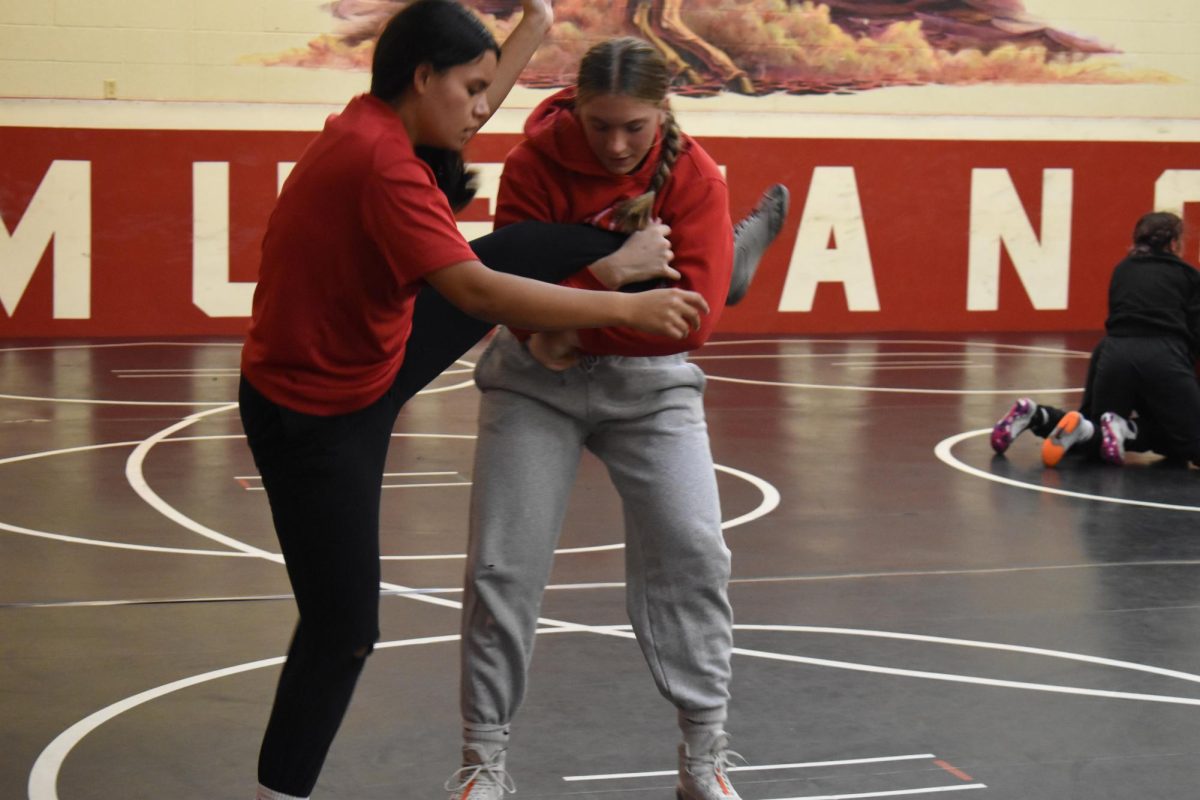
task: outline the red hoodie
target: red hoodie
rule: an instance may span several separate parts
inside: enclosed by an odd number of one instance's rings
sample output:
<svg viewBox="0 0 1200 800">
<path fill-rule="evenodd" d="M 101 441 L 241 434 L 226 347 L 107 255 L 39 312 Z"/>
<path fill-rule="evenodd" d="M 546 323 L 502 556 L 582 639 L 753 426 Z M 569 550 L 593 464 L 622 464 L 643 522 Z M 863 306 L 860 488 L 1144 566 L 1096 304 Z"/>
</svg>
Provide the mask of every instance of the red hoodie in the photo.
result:
<svg viewBox="0 0 1200 800">
<path fill-rule="evenodd" d="M 607 171 L 593 153 L 573 109 L 575 92 L 571 87 L 548 97 L 533 111 L 525 125 L 526 139 L 508 154 L 502 174 L 495 217 L 496 228 L 523 220 L 603 225 L 617 204 L 645 193 L 658 166 L 661 135 L 644 161 L 631 175 L 615 175 Z M 680 153 L 668 180 L 656 196 L 654 214 L 671 228 L 672 266 L 683 275 L 675 285 L 704 295 L 711 309 L 702 319 L 701 328 L 682 340 L 650 335 L 628 328 L 587 329 L 578 331 L 583 352 L 595 355 L 656 356 L 697 349 L 708 340 L 724 307 L 732 270 L 733 241 L 726 183 L 715 162 L 695 141 L 684 134 Z M 581 288 L 604 289 L 586 269 L 563 283 Z"/>
</svg>

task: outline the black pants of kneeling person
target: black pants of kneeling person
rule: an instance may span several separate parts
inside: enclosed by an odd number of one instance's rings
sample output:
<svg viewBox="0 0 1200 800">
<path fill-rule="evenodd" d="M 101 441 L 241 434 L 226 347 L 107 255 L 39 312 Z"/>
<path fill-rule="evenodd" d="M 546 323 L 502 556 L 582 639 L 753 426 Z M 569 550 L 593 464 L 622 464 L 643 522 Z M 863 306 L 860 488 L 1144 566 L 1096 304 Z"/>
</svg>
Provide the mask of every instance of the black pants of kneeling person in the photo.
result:
<svg viewBox="0 0 1200 800">
<path fill-rule="evenodd" d="M 1096 424 L 1104 412 L 1113 412 L 1130 421 L 1136 410 L 1137 437 L 1125 442 L 1125 449 L 1132 452 L 1154 452 L 1176 461 L 1200 464 L 1200 380 L 1186 342 L 1182 338 L 1169 336 L 1139 337 L 1107 336 L 1093 349 L 1079 412 Z M 1042 437 L 1048 436 L 1065 413 L 1062 409 L 1045 406 L 1047 417 L 1030 425 L 1031 432 Z M 1101 436 L 1096 435 L 1077 450 L 1081 454 L 1099 458 Z"/>
<path fill-rule="evenodd" d="M 404 363 L 389 390 L 369 407 L 347 414 L 324 417 L 299 413 L 270 402 L 243 377 L 238 400 L 247 440 L 262 479 L 300 615 L 280 678 L 259 757 L 259 783 L 272 790 L 297 797 L 310 796 L 366 658 L 378 638 L 379 566 L 379 517 L 382 478 L 393 425 L 403 404 L 479 341 L 493 326 L 464 314 L 427 287 L 418 297 Z M 550 282 L 559 281 L 619 247 L 625 237 L 586 226 L 520 222 L 471 243 L 480 260 L 494 269 Z"/>
</svg>

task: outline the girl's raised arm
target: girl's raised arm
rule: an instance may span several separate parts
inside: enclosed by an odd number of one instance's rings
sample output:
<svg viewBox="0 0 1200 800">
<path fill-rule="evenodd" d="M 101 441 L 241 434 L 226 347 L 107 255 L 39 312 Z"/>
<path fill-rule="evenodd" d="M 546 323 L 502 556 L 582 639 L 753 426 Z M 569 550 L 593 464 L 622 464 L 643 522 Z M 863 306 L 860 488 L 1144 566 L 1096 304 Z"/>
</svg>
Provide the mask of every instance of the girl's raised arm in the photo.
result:
<svg viewBox="0 0 1200 800">
<path fill-rule="evenodd" d="M 523 17 L 516 27 L 503 43 L 495 79 L 486 91 L 489 107 L 493 115 L 512 89 L 520 75 L 553 23 L 553 12 L 551 0 L 522 0 Z"/>
</svg>

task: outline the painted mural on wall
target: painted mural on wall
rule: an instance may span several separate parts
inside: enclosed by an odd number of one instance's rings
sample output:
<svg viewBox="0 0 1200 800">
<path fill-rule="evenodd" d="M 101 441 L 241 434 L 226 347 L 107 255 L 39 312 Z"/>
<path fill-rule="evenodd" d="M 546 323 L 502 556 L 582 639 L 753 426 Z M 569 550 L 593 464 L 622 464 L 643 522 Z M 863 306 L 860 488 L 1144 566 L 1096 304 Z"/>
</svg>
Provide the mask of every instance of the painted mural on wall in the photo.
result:
<svg viewBox="0 0 1200 800">
<path fill-rule="evenodd" d="M 656 45 L 675 69 L 677 94 L 704 96 L 730 92 L 748 95 L 849 93 L 890 86 L 988 83 L 1079 84 L 1167 83 L 1176 80 L 1166 72 L 1131 68 L 1113 58 L 1119 49 L 1085 33 L 1057 28 L 1027 11 L 1021 0 L 757 0 L 735 3 L 730 0 L 625 0 L 603 5 L 587 0 L 557 0 L 555 28 L 522 77 L 524 86 L 547 88 L 570 84 L 580 56 L 595 41 L 617 35 L 638 35 Z M 372 39 L 384 20 L 406 4 L 406 0 L 336 0 L 326 5 L 333 18 L 333 30 L 314 39 L 306 48 L 267 57 L 264 63 L 317 68 L 369 69 Z M 465 0 L 501 41 L 520 18 L 519 0 Z"/>
</svg>

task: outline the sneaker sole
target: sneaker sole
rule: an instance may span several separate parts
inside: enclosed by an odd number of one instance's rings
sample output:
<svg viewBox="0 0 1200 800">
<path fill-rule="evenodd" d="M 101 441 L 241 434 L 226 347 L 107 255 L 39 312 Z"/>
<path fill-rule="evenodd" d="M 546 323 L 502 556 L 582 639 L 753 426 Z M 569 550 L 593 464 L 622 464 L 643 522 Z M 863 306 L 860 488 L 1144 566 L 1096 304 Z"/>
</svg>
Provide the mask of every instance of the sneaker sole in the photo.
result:
<svg viewBox="0 0 1200 800">
<path fill-rule="evenodd" d="M 1060 432 L 1068 436 L 1075 432 L 1083 420 L 1080 412 L 1072 411 L 1066 414 L 1054 429 L 1049 437 L 1044 440 L 1042 447 L 1042 459 L 1045 467 L 1054 467 L 1059 463 L 1069 448 L 1058 443 Z"/>
<path fill-rule="evenodd" d="M 693 800 L 693 797 L 684 793 L 683 789 L 678 786 L 676 788 L 676 800 Z M 736 793 L 728 795 L 730 797 L 737 797 Z"/>
<path fill-rule="evenodd" d="M 1014 434 L 1013 429 L 1014 423 L 1020 418 L 1026 415 L 1031 415 L 1031 411 L 1025 404 L 1024 400 L 1020 400 L 1010 410 L 993 428 L 990 440 L 992 449 L 998 454 L 1005 453 L 1017 436 L 1028 427 L 1028 421 Z"/>
</svg>

